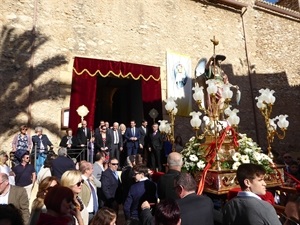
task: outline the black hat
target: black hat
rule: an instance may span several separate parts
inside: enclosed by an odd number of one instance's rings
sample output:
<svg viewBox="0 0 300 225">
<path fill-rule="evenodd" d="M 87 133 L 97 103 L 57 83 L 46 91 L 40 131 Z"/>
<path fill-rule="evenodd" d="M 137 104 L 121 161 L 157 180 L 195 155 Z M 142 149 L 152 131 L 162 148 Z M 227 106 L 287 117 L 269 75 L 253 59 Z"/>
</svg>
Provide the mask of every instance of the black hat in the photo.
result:
<svg viewBox="0 0 300 225">
<path fill-rule="evenodd" d="M 222 55 L 216 55 L 215 60 L 218 61 L 220 60 L 223 61 L 226 59 L 226 56 Z"/>
</svg>

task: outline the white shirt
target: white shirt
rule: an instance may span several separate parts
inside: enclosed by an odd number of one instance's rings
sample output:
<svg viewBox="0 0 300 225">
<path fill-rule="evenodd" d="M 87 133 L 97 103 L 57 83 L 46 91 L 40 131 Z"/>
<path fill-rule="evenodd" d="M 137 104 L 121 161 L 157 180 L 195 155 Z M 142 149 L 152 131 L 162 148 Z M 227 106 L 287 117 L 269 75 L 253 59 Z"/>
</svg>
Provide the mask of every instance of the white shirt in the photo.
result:
<svg viewBox="0 0 300 225">
<path fill-rule="evenodd" d="M 114 132 L 114 144 L 118 144 L 119 142 L 118 131 L 116 130 L 112 131 Z"/>
<path fill-rule="evenodd" d="M 139 182 L 144 181 L 149 179 L 146 177 L 142 178 L 139 180 Z"/>
<path fill-rule="evenodd" d="M 43 165 L 37 175 L 37 181 L 38 185 L 44 178 L 51 176 L 51 172 L 50 168 L 44 168 L 44 165 Z"/>
<path fill-rule="evenodd" d="M 90 200 L 87 206 L 86 205 L 87 210 L 89 213 L 94 211 L 94 207 L 93 207 L 94 205 L 92 193 L 92 192 L 91 190 L 90 196 Z M 87 185 L 90 189 L 90 186 L 87 180 L 89 179 L 85 176 L 83 174 L 82 177 L 84 181 Z M 96 189 L 92 183 L 93 182 L 90 182 L 93 189 L 94 189 L 95 193 L 97 193 L 96 190 Z"/>
<path fill-rule="evenodd" d="M 0 195 L 0 204 L 8 204 L 8 198 L 10 190 L 10 185 L 8 191 L 6 194 L 2 195 Z"/>
<path fill-rule="evenodd" d="M 9 184 L 14 185 L 15 185 L 15 176 L 12 176 L 8 174 L 12 171 L 10 167 L 4 164 L 5 165 L 0 165 L 0 173 L 4 173 L 8 175 L 9 177 Z"/>
<path fill-rule="evenodd" d="M 254 197 L 258 199 L 262 200 L 259 196 L 249 191 L 241 191 L 239 192 L 238 192 L 237 196 L 244 197 Z"/>
</svg>

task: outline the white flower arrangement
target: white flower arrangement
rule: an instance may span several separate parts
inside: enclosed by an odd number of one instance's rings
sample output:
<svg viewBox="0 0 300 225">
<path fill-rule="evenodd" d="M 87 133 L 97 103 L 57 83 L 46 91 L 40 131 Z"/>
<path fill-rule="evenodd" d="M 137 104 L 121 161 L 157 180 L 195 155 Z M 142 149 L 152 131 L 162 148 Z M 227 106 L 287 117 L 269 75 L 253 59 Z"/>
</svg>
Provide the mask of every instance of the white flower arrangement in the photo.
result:
<svg viewBox="0 0 300 225">
<path fill-rule="evenodd" d="M 205 152 L 198 139 L 194 137 L 192 137 L 186 144 L 184 149 L 183 149 L 181 153 L 183 156 L 184 162 L 183 166 L 183 170 L 190 172 L 198 171 L 204 169 L 204 168 L 206 165 Z"/>
<path fill-rule="evenodd" d="M 241 159 L 237 162 L 244 163 L 251 163 L 263 165 L 267 173 L 272 173 L 274 172 L 272 168 L 274 164 L 272 159 L 267 155 L 263 153 L 262 152 L 261 148 L 250 138 L 249 138 L 244 134 L 239 134 L 239 138 L 238 142 L 239 146 L 237 151 L 241 154 Z"/>
<path fill-rule="evenodd" d="M 273 162 L 271 158 L 262 152 L 261 148 L 250 138 L 249 138 L 244 134 L 238 134 L 238 148 L 234 150 L 230 150 L 225 153 L 224 151 L 221 151 L 217 154 L 221 155 L 221 169 L 236 170 L 238 166 L 244 163 L 253 163 L 263 165 L 267 173 L 272 173 L 274 172 L 272 168 Z M 207 162 L 206 159 L 206 152 L 205 152 L 207 145 L 201 145 L 200 140 L 194 137 L 192 137 L 186 144 L 182 152 L 183 158 L 184 159 L 183 170 L 186 170 L 188 172 L 193 172 L 201 170 L 205 168 Z"/>
</svg>

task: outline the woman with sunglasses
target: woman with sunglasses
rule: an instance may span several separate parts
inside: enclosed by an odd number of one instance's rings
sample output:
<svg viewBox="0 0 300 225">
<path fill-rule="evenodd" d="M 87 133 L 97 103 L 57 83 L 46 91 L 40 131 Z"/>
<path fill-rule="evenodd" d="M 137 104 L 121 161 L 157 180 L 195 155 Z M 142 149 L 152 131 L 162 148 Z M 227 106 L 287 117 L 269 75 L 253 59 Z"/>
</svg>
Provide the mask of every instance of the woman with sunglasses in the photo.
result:
<svg viewBox="0 0 300 225">
<path fill-rule="evenodd" d="M 19 162 L 17 161 L 21 159 L 20 158 L 19 156 L 23 155 L 26 151 L 30 152 L 32 147 L 32 139 L 31 139 L 29 134 L 27 134 L 27 131 L 28 129 L 26 125 L 22 125 L 19 129 L 19 133 L 16 134 L 13 139 L 12 144 L 12 152 L 14 152 L 15 160 L 14 158 L 14 163 L 18 164 Z"/>
<path fill-rule="evenodd" d="M 105 153 L 106 158 L 105 163 L 108 163 L 109 159 L 109 153 L 111 149 L 111 144 L 112 142 L 111 137 L 108 133 L 108 128 L 104 125 L 103 125 L 99 128 L 101 128 L 101 133 L 96 133 L 95 135 L 96 147 L 96 151 L 98 152 L 100 151 Z"/>
<path fill-rule="evenodd" d="M 81 216 L 83 220 L 84 224 L 88 224 L 89 220 L 89 215 L 86 207 L 83 202 L 79 196 L 79 194 L 82 190 L 82 185 L 84 181 L 81 176 L 81 172 L 76 170 L 69 170 L 64 173 L 63 174 L 61 178 L 61 185 L 67 187 L 71 189 L 74 195 L 74 199 L 75 207 L 77 207 L 80 211 Z"/>
</svg>

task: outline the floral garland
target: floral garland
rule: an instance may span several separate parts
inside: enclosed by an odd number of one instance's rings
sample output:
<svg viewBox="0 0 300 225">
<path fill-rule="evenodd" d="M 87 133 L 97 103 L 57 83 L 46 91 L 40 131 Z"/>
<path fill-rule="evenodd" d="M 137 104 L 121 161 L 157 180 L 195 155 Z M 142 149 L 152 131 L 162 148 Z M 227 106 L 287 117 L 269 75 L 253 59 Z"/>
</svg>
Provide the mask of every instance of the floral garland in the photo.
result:
<svg viewBox="0 0 300 225">
<path fill-rule="evenodd" d="M 274 164 L 271 158 L 262 152 L 261 148 L 250 138 L 249 138 L 244 134 L 239 134 L 238 145 L 238 149 L 231 149 L 227 151 L 223 150 L 224 149 L 219 150 L 218 154 L 219 162 L 220 160 L 221 169 L 228 170 L 237 170 L 238 166 L 244 163 L 250 163 L 259 164 L 263 166 L 268 174 L 274 173 L 274 169 L 272 167 Z M 181 153 L 184 161 L 183 170 L 192 173 L 204 169 L 207 163 L 206 157 L 207 155 L 206 148 L 208 146 L 201 144 L 201 140 L 194 137 L 192 137 L 186 144 L 184 148 Z"/>
</svg>

